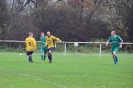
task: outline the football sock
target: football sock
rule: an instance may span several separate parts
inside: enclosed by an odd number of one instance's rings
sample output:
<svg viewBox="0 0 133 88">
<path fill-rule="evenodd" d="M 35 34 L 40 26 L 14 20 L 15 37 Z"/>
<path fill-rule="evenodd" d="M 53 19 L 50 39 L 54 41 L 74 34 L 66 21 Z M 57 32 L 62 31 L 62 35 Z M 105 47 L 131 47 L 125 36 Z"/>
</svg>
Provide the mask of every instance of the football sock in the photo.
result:
<svg viewBox="0 0 133 88">
<path fill-rule="evenodd" d="M 52 55 L 48 55 L 49 60 L 51 61 L 52 59 Z"/>
<path fill-rule="evenodd" d="M 31 60 L 32 62 L 32 56 L 30 56 Z"/>
<path fill-rule="evenodd" d="M 29 59 L 30 62 L 30 56 L 28 57 Z"/>
<path fill-rule="evenodd" d="M 48 55 L 48 58 L 50 62 L 50 55 Z"/>
<path fill-rule="evenodd" d="M 41 59 L 44 60 L 44 54 L 41 54 Z"/>
<path fill-rule="evenodd" d="M 44 54 L 43 56 L 45 61 L 46 55 Z"/>
<path fill-rule="evenodd" d="M 114 62 L 116 62 L 115 58 L 113 58 Z"/>
<path fill-rule="evenodd" d="M 116 61 L 115 56 L 113 59 L 116 64 Z"/>
<path fill-rule="evenodd" d="M 29 56 L 29 61 L 31 61 L 31 56 Z"/>
<path fill-rule="evenodd" d="M 51 61 L 52 59 L 52 54 L 50 55 L 51 57 Z"/>
<path fill-rule="evenodd" d="M 117 62 L 118 60 L 117 56 L 116 55 L 115 58 Z"/>
<path fill-rule="evenodd" d="M 52 60 L 51 55 L 49 56 L 50 58 L 50 60 Z"/>
</svg>

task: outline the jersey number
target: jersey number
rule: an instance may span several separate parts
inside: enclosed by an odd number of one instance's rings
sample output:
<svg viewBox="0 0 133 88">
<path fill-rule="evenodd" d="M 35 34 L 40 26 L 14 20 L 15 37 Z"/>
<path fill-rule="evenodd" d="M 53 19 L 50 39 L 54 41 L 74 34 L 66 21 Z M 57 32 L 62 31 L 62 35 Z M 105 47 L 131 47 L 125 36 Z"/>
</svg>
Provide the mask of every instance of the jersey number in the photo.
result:
<svg viewBox="0 0 133 88">
<path fill-rule="evenodd" d="M 29 42 L 29 46 L 31 46 L 31 42 Z"/>
</svg>

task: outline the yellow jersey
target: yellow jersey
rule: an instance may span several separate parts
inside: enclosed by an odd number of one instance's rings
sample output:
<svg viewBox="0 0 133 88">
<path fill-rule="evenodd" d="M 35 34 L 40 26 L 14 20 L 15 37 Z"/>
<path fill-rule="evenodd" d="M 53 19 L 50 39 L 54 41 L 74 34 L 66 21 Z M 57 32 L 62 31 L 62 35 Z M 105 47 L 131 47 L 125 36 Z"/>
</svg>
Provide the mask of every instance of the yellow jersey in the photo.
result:
<svg viewBox="0 0 133 88">
<path fill-rule="evenodd" d="M 25 41 L 26 47 L 26 51 L 34 51 L 36 48 L 36 40 L 34 38 L 28 37 L 28 39 L 27 37 Z"/>
<path fill-rule="evenodd" d="M 54 49 L 56 46 L 56 41 L 59 41 L 61 43 L 63 42 L 58 38 L 54 36 L 50 35 L 52 36 L 47 36 L 46 38 L 46 42 L 45 46 L 48 46 L 48 49 L 53 47 Z"/>
</svg>

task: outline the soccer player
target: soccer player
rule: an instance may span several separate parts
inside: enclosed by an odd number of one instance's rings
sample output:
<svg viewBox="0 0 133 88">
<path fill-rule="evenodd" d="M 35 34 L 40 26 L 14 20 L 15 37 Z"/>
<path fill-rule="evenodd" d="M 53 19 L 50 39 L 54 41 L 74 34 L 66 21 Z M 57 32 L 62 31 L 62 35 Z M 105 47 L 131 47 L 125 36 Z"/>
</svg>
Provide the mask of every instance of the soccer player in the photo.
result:
<svg viewBox="0 0 133 88">
<path fill-rule="evenodd" d="M 29 32 L 29 36 L 30 37 L 26 38 L 25 42 L 26 46 L 26 50 L 28 58 L 29 58 L 29 62 L 33 62 L 32 57 L 32 53 L 33 55 L 34 50 L 36 50 L 36 41 L 33 37 L 33 33 L 31 32 Z"/>
<path fill-rule="evenodd" d="M 117 32 L 113 31 L 112 30 L 111 35 L 106 44 L 107 47 L 110 41 L 111 43 L 112 41 L 112 56 L 115 64 L 118 64 L 118 59 L 116 53 L 118 52 L 119 48 L 122 48 L 123 41 L 120 36 L 116 35 L 116 33 Z"/>
<path fill-rule="evenodd" d="M 59 41 L 61 43 L 63 43 L 60 39 L 54 36 L 53 37 L 49 31 L 48 30 L 47 34 L 45 47 L 48 46 L 48 55 L 49 63 L 52 63 L 52 53 L 56 47 L 56 43 L 54 42 Z"/>
<path fill-rule="evenodd" d="M 41 32 L 41 38 L 40 36 L 41 46 L 41 58 L 43 62 L 45 60 L 48 49 L 49 48 L 45 47 L 44 46 L 46 42 L 46 35 L 45 37 L 44 32 Z"/>
</svg>

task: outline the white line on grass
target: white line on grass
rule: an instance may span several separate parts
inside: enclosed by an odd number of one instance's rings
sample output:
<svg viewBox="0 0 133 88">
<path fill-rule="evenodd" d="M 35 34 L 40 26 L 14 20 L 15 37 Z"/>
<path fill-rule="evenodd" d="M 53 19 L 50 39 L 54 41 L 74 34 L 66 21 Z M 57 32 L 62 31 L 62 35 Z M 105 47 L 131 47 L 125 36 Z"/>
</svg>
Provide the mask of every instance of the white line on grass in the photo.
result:
<svg viewBox="0 0 133 88">
<path fill-rule="evenodd" d="M 12 72 L 26 76 L 27 76 L 35 80 L 41 80 L 47 83 L 52 84 L 61 88 L 66 88 L 66 86 L 63 86 L 59 84 L 52 82 L 51 82 L 47 80 L 42 79 L 35 77 L 32 76 L 28 74 L 24 74 L 24 73 L 13 70 L 7 69 L 9 68 L 0 67 L 0 68 L 8 71 L 12 71 Z"/>
</svg>

